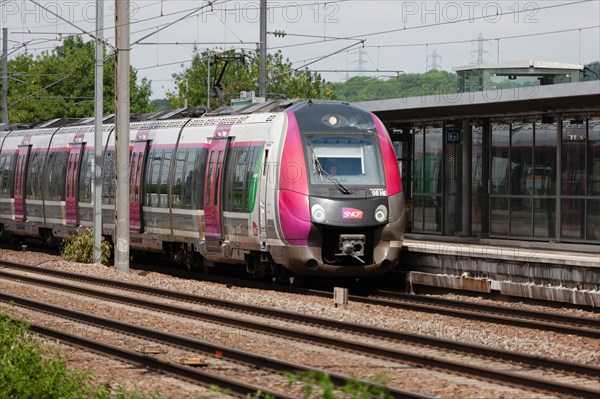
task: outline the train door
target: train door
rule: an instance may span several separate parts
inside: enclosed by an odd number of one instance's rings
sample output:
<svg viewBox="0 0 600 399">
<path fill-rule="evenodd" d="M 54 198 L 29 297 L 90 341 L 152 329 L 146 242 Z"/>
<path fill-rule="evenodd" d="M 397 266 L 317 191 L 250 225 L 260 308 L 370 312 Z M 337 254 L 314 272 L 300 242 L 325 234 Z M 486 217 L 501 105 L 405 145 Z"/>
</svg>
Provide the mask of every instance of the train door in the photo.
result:
<svg viewBox="0 0 600 399">
<path fill-rule="evenodd" d="M 145 160 L 148 147 L 148 141 L 146 140 L 134 142 L 132 152 L 130 158 L 130 232 L 143 232 L 143 226 L 142 207 L 143 205 L 143 192 L 142 194 Z"/>
<path fill-rule="evenodd" d="M 66 202 L 66 221 L 67 225 L 77 226 L 79 224 L 78 211 L 79 174 L 83 150 L 83 143 L 72 143 L 68 159 L 65 190 L 66 190 L 65 196 Z"/>
<path fill-rule="evenodd" d="M 26 178 L 27 166 L 31 150 L 31 145 L 19 145 L 18 150 L 14 184 L 14 204 L 15 220 L 23 221 L 26 219 L 25 210 L 25 200 Z"/>
<path fill-rule="evenodd" d="M 205 179 L 204 194 L 205 205 L 204 206 L 205 238 L 208 240 L 218 240 L 222 238 L 221 214 L 222 185 L 224 178 L 224 167 L 230 140 L 228 137 L 214 137 L 209 148 L 206 173 Z"/>
<path fill-rule="evenodd" d="M 264 152 L 263 167 L 260 183 L 259 204 L 259 235 L 262 239 L 266 239 L 267 235 L 267 227 L 268 223 L 267 218 L 267 213 L 269 186 L 272 182 L 273 176 L 270 175 L 269 160 L 270 145 L 266 144 Z"/>
</svg>

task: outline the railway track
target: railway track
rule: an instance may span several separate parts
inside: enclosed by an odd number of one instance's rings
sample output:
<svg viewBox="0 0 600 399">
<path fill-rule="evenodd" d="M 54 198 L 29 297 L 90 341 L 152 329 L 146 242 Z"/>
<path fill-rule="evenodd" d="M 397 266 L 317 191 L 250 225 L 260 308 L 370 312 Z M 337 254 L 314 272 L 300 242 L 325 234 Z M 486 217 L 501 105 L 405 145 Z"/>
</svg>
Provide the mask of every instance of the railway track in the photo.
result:
<svg viewBox="0 0 600 399">
<path fill-rule="evenodd" d="M 544 312 L 497 305 L 477 303 L 429 296 L 414 295 L 392 290 L 374 289 L 365 294 L 349 294 L 349 301 L 354 302 L 401 309 L 438 314 L 467 319 L 539 330 L 600 339 L 600 319 L 594 318 L 569 316 L 552 312 Z M 314 289 L 286 286 L 248 279 L 223 276 L 202 274 L 169 267 L 138 265 L 140 267 L 181 278 L 199 280 L 250 288 L 331 298 L 332 290 Z M 4 266 L 13 268 L 22 266 L 10 262 L 0 261 L 0 267 Z"/>
<path fill-rule="evenodd" d="M 600 391 L 590 388 L 600 377 L 600 369 L 579 364 L 548 359 L 474 345 L 460 344 L 456 342 L 374 328 L 247 305 L 147 287 L 55 271 L 33 267 L 28 272 L 52 275 L 56 278 L 76 280 L 97 286 L 137 292 L 215 308 L 222 308 L 272 320 L 262 323 L 241 318 L 221 315 L 210 312 L 172 306 L 147 299 L 138 299 L 110 293 L 105 289 L 101 291 L 80 286 L 66 285 L 61 282 L 45 280 L 33 277 L 2 272 L 2 277 L 17 279 L 28 284 L 35 284 L 112 301 L 117 301 L 138 307 L 145 307 L 156 311 L 167 312 L 285 337 L 371 356 L 454 372 L 494 381 L 499 381 L 532 389 L 578 397 L 597 397 Z M 300 327 L 278 327 L 272 319 L 282 320 L 286 323 L 292 322 L 315 327 L 320 331 L 326 329 L 333 331 L 333 336 L 339 336 L 341 332 L 350 336 L 354 335 L 354 339 L 341 339 L 322 334 L 309 334 Z M 542 378 L 534 372 L 529 375 L 508 371 L 516 364 L 521 368 L 554 370 L 552 380 Z M 357 334 L 370 337 L 373 342 L 380 340 L 379 344 L 364 344 L 364 338 L 355 339 Z M 415 354 L 415 345 L 419 346 L 424 354 Z M 466 355 L 472 356 L 469 362 L 462 360 Z M 560 380 L 572 381 L 576 383 L 565 383 Z M 443 353 L 454 354 L 449 357 Z M 434 348 L 433 352 L 425 348 Z"/>
<path fill-rule="evenodd" d="M 237 396 L 246 397 L 261 392 L 274 398 L 287 399 L 294 399 L 295 396 L 286 395 L 260 386 L 245 384 L 235 379 L 228 378 L 172 362 L 159 359 L 159 358 L 142 353 L 121 348 L 57 330 L 34 324 L 30 326 L 29 331 L 47 337 L 87 350 L 91 351 L 142 367 L 164 373 L 196 383 L 200 383 L 208 387 L 216 386 L 229 391 Z M 22 300 L 17 300 L 23 306 Z M 33 304 L 29 307 L 36 308 Z"/>
<path fill-rule="evenodd" d="M 180 335 L 167 333 L 154 329 L 146 328 L 123 322 L 93 315 L 12 295 L 0 294 L 0 300 L 31 309 L 78 322 L 84 323 L 130 336 L 134 336 L 153 341 L 163 349 L 169 345 L 184 349 L 188 353 L 192 352 L 215 357 L 222 361 L 230 361 L 243 364 L 250 369 L 261 368 L 277 373 L 290 372 L 317 373 L 328 376 L 330 380 L 339 386 L 355 381 L 389 392 L 395 398 L 431 399 L 431 397 L 408 391 L 396 389 L 367 381 L 362 381 L 343 375 L 263 356 L 221 345 L 217 345 Z M 33 325 L 31 331 L 129 362 L 187 379 L 192 382 L 218 386 L 241 395 L 251 395 L 260 392 L 279 398 L 295 398 L 262 386 L 245 384 L 238 380 L 188 367 L 142 353 L 121 348 L 76 336 L 38 325 Z"/>
<path fill-rule="evenodd" d="M 348 299 L 352 302 L 423 312 L 439 314 L 467 319 L 539 330 L 600 339 L 600 319 L 569 316 L 551 312 L 536 311 L 498 305 L 476 303 L 429 296 L 415 295 L 390 290 L 374 289 L 365 294 L 350 294 Z M 161 267 L 152 266 L 151 270 L 187 279 L 193 278 L 200 280 L 251 288 L 332 298 L 332 290 L 325 290 L 290 287 L 252 280 L 201 274 Z"/>
</svg>

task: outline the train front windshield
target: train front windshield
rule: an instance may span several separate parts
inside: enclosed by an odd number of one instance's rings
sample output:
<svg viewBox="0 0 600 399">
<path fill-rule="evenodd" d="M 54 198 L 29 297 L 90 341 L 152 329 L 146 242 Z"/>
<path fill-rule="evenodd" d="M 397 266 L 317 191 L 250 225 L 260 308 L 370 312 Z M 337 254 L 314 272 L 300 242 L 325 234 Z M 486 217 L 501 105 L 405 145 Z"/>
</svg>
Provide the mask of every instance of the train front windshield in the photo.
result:
<svg viewBox="0 0 600 399">
<path fill-rule="evenodd" d="M 384 177 L 381 169 L 376 135 L 359 137 L 341 136 L 329 136 L 307 135 L 305 139 L 305 153 L 308 158 L 309 173 L 310 183 L 314 185 L 331 184 L 331 178 L 346 185 L 359 185 L 380 186 L 384 184 Z"/>
<path fill-rule="evenodd" d="M 295 105 L 292 109 L 295 114 L 299 128 L 303 138 L 304 153 L 306 157 L 310 185 L 356 185 L 376 187 L 385 185 L 385 179 L 379 145 L 379 141 L 373 116 L 368 112 L 348 104 L 321 102 L 306 102 Z"/>
</svg>

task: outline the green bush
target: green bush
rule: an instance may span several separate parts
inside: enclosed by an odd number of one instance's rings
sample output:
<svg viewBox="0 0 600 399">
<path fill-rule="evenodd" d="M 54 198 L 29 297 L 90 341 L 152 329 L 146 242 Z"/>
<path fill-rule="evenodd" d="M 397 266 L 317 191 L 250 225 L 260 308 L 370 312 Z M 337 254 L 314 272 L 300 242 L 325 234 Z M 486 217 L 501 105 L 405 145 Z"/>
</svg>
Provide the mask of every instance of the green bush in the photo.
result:
<svg viewBox="0 0 600 399">
<path fill-rule="evenodd" d="M 318 372 L 311 372 L 300 372 L 296 373 L 284 372 L 284 376 L 288 377 L 288 385 L 291 387 L 295 382 L 299 382 L 303 384 L 302 390 L 304 399 L 336 399 L 335 390 L 338 389 L 352 399 L 389 399 L 393 397 L 387 389 L 374 385 L 357 381 L 349 381 L 343 386 L 338 388 L 330 379 L 328 375 Z M 377 376 L 373 382 L 377 384 L 383 383 L 386 379 L 384 376 Z"/>
<path fill-rule="evenodd" d="M 94 238 L 93 231 L 87 227 L 79 230 L 73 237 L 63 242 L 61 250 L 61 255 L 65 260 L 70 261 L 84 263 L 93 263 Z M 101 263 L 107 266 L 109 261 L 111 252 L 111 247 L 107 240 L 102 236 L 101 247 Z"/>
<path fill-rule="evenodd" d="M 91 383 L 93 377 L 87 373 L 72 370 L 67 366 L 63 355 L 58 349 L 48 350 L 39 339 L 27 333 L 28 325 L 22 322 L 0 313 L 0 398 L 42 399 L 131 399 L 158 398 L 158 395 L 145 396 L 134 390 L 129 392 L 121 386 L 112 389 L 112 384 L 106 383 L 95 386 Z"/>
</svg>

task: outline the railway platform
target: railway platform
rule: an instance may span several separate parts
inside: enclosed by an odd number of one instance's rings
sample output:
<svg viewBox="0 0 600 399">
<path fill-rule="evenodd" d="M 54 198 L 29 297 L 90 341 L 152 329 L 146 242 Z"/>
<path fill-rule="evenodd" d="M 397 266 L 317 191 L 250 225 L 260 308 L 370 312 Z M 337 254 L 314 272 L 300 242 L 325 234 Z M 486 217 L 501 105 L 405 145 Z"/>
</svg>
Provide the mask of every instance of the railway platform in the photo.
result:
<svg viewBox="0 0 600 399">
<path fill-rule="evenodd" d="M 412 291 L 416 285 L 485 293 L 498 293 L 504 295 L 596 307 L 600 306 L 600 246 L 554 243 L 521 242 L 510 240 L 421 236 L 416 234 L 406 234 L 403 251 L 403 267 L 401 271 L 406 273 L 406 285 Z"/>
</svg>

